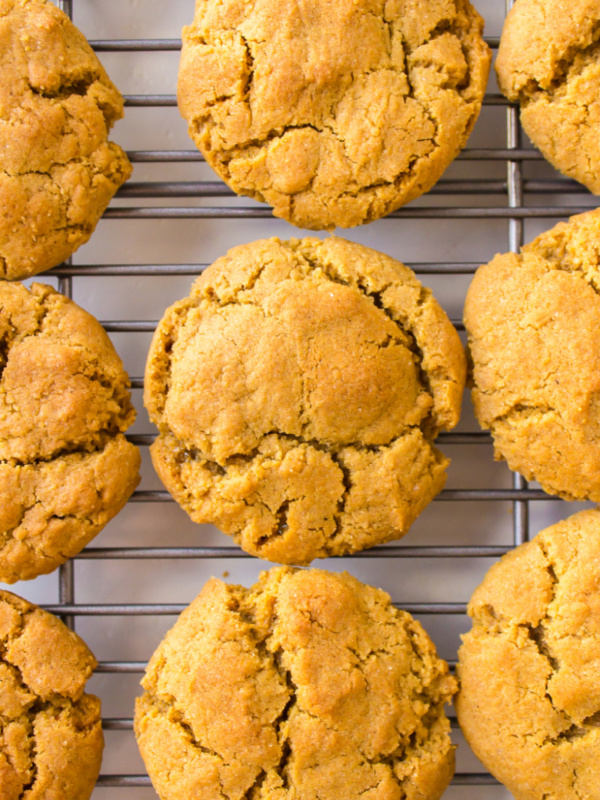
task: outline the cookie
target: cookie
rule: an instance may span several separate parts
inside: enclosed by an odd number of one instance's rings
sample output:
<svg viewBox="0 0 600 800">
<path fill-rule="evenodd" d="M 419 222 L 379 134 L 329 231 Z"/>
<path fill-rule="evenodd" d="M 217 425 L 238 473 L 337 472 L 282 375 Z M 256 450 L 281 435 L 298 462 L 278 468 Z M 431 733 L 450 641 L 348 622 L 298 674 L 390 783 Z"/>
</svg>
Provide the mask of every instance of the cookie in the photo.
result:
<svg viewBox="0 0 600 800">
<path fill-rule="evenodd" d="M 30 291 L 18 283 L 0 282 L 0 581 L 10 583 L 51 571 L 81 550 L 123 506 L 138 483 L 139 450 L 125 439 L 124 432 L 136 418 L 128 390 L 129 379 L 102 326 L 89 314 L 48 286 L 33 284 Z"/>
<path fill-rule="evenodd" d="M 4 800 L 20 800 L 24 798 L 42 798 L 49 800 L 87 800 L 91 794 L 100 769 L 103 745 L 99 698 L 84 693 L 85 684 L 96 666 L 96 660 L 83 641 L 53 615 L 7 591 L 0 591 L 0 797 Z"/>
<path fill-rule="evenodd" d="M 59 264 L 88 240 L 105 208 L 118 188 L 131 175 L 131 166 L 122 148 L 107 140 L 108 131 L 116 120 L 123 116 L 123 100 L 84 37 L 63 12 L 47 0 L 0 0 L 0 278 L 15 279 L 30 276 Z"/>
<path fill-rule="evenodd" d="M 213 264 L 193 285 L 190 296 L 168 308 L 155 333 L 146 367 L 145 404 L 160 433 L 151 450 L 154 465 L 164 484 L 195 522 L 213 522 L 250 553 L 275 562 L 305 564 L 317 557 L 347 553 L 400 537 L 444 484 L 447 460 L 431 443 L 440 429 L 453 427 L 458 421 L 465 376 L 464 352 L 457 333 L 429 291 L 421 286 L 410 269 L 380 252 L 343 240 L 309 238 L 287 242 L 271 239 L 237 247 Z"/>
<path fill-rule="evenodd" d="M 481 426 L 492 431 L 497 459 L 506 459 L 510 468 L 540 482 L 545 491 L 569 499 L 589 499 L 600 501 L 600 388 L 600 209 L 570 218 L 569 222 L 559 224 L 523 248 L 520 254 L 499 255 L 478 270 L 468 292 L 465 305 L 465 319 L 473 371 L 473 404 Z"/>
<path fill-rule="evenodd" d="M 470 601 L 468 612 L 473 619 L 473 628 L 464 638 L 459 654 L 460 691 L 455 703 L 459 722 L 469 744 L 488 769 L 509 788 L 516 800 L 541 800 L 552 798 L 563 800 L 600 800 L 598 753 L 600 749 L 600 685 L 598 679 L 600 659 L 600 510 L 583 511 L 541 532 L 532 542 L 520 546 L 492 567 Z"/>
<path fill-rule="evenodd" d="M 198 0 L 193 25 L 184 28 L 178 87 L 179 108 L 189 127 L 189 134 L 217 174 L 237 193 L 271 204 L 275 215 L 301 227 L 315 230 L 351 227 L 377 219 L 429 190 L 466 143 L 480 110 L 489 71 L 490 52 L 482 37 L 483 21 L 467 0 L 310 0 L 301 3 Z"/>
<path fill-rule="evenodd" d="M 553 166 L 568 176 L 582 183 L 595 194 L 600 194 L 600 146 L 600 30 L 597 23 L 600 16 L 600 2 L 594 0 L 546 0 L 517 0 L 506 19 L 499 47 L 496 68 L 500 89 L 511 101 L 520 103 L 522 124 L 529 137 Z"/>
<path fill-rule="evenodd" d="M 454 751 L 449 734 L 450 726 L 443 709 L 456 690 L 456 683 L 422 627 L 407 613 L 394 608 L 387 593 L 360 583 L 350 575 L 279 567 L 263 574 L 250 590 L 212 579 L 171 629 L 151 659 L 142 683 L 146 692 L 136 704 L 135 729 L 142 756 L 161 800 L 198 796 L 219 798 L 353 800 L 370 797 L 380 800 L 432 800 L 440 798 L 454 771 Z"/>
</svg>

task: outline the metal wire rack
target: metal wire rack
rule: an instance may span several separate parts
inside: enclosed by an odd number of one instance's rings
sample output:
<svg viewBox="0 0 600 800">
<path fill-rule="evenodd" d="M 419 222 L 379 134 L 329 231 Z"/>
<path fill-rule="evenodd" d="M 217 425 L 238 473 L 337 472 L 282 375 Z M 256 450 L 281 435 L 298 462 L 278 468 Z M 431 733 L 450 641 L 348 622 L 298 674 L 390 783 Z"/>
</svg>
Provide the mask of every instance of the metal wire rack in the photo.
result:
<svg viewBox="0 0 600 800">
<path fill-rule="evenodd" d="M 462 295 L 469 276 L 498 249 L 517 251 L 527 237 L 526 224 L 548 227 L 561 218 L 596 206 L 584 188 L 557 176 L 548 168 L 540 154 L 526 145 L 518 122 L 518 110 L 492 90 L 486 95 L 483 116 L 489 108 L 505 116 L 504 142 L 470 144 L 428 196 L 390 215 L 376 230 L 384 231 L 380 249 L 386 250 L 385 238 L 391 226 L 401 226 L 403 236 L 409 220 L 439 222 L 449 220 L 465 226 L 469 236 L 485 240 L 489 226 L 495 224 L 495 240 L 487 251 L 449 260 L 442 245 L 437 258 L 405 260 L 423 280 L 460 283 Z M 409 536 L 406 544 L 394 544 L 357 554 L 341 564 L 366 582 L 388 582 L 393 599 L 397 599 L 390 575 L 403 570 L 408 562 L 419 564 L 425 575 L 436 561 L 447 571 L 457 570 L 465 588 L 443 600 L 403 597 L 398 604 L 423 619 L 426 628 L 444 642 L 444 630 L 451 627 L 450 646 L 443 655 L 453 662 L 459 633 L 469 627 L 465 614 L 471 580 L 465 580 L 465 565 L 480 578 L 490 562 L 530 537 L 530 515 L 536 504 L 546 507 L 546 515 L 564 517 L 573 510 L 499 466 L 487 485 L 470 488 L 459 485 L 445 489 L 433 505 L 447 509 L 422 525 L 419 536 Z M 238 561 L 252 559 L 222 536 L 205 544 L 201 533 L 186 544 L 171 545 L 171 531 L 166 530 L 160 543 L 131 545 L 124 534 L 125 545 L 91 546 L 60 569 L 57 590 L 58 601 L 43 604 L 86 637 L 85 620 L 133 620 L 165 618 L 165 629 L 188 602 L 106 602 L 111 595 L 99 587 L 100 600 L 79 603 L 76 595 L 90 593 L 88 582 L 110 583 L 105 577 L 127 561 L 127 570 L 157 563 L 164 574 L 182 569 L 182 563 L 210 563 L 233 572 Z M 182 165 L 201 166 L 203 159 L 190 143 L 189 149 L 127 147 L 129 156 L 137 169 L 158 164 L 168 180 L 134 180 L 125 185 L 104 215 L 108 232 L 112 220 L 182 220 L 193 226 L 228 219 L 230 227 L 259 220 L 272 221 L 270 209 L 236 197 L 218 179 L 172 180 L 168 171 Z M 169 263 L 134 263 L 115 263 L 113 258 L 90 260 L 84 247 L 81 256 L 47 274 L 56 278 L 60 292 L 73 297 L 84 278 L 111 278 L 112 293 L 123 278 L 172 278 L 198 275 L 206 263 L 180 263 L 176 257 Z M 151 798 L 155 796 L 138 760 L 127 770 L 116 771 L 105 763 L 94 797 Z M 101 58 L 108 53 L 131 59 L 135 54 L 178 53 L 179 38 L 94 38 L 94 30 L 84 30 Z M 457 432 L 439 436 L 440 448 L 459 452 L 468 477 L 469 465 L 491 461 L 491 439 L 469 420 Z M 447 797 L 507 798 L 511 797 L 468 755 L 454 778 Z M 467 544 L 449 522 L 461 508 L 460 520 L 479 517 L 482 528 L 487 524 L 486 509 L 496 504 L 511 512 L 502 518 L 502 535 L 475 537 Z M 103 718 L 108 747 L 133 753 L 131 707 L 123 704 L 120 714 Z M 106 691 L 129 675 L 139 678 L 146 664 L 125 650 L 123 658 L 101 658 L 96 675 L 110 677 Z M 172 498 L 149 481 L 133 494 L 125 527 L 149 504 L 170 504 Z M 157 320 L 119 318 L 102 321 L 110 335 L 150 335 Z M 176 105 L 175 94 L 125 94 L 126 109 L 158 109 L 157 113 Z M 95 6 L 95 14 L 116 13 L 118 5 L 90 0 L 64 0 L 58 3 L 79 24 L 77 11 L 84 5 Z M 150 431 L 131 434 L 130 439 L 145 450 L 154 438 Z M 500 0 L 474 0 L 483 15 L 493 7 L 497 18 Z M 447 538 L 421 533 L 438 525 L 451 528 Z M 148 657 L 160 639 L 151 637 L 145 651 Z M 142 389 L 143 378 L 132 377 L 133 390 Z M 144 1 L 132 4 L 136 14 L 144 13 Z M 487 38 L 493 49 L 497 48 L 498 35 Z M 117 736 L 121 731 L 127 738 L 127 745 Z M 185 14 L 192 19 L 191 2 Z"/>
</svg>

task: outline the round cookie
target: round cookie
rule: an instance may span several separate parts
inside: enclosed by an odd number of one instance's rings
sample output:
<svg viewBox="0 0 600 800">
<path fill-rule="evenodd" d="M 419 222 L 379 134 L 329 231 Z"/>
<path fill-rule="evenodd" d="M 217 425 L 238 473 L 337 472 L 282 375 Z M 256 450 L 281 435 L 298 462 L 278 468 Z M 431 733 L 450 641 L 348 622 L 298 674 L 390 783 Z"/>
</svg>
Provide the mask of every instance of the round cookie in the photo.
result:
<svg viewBox="0 0 600 800">
<path fill-rule="evenodd" d="M 421 286 L 410 269 L 389 257 L 343 239 L 308 239 L 285 242 L 273 238 L 237 247 L 213 264 L 194 284 L 190 296 L 168 308 L 153 338 L 146 369 L 145 404 L 160 433 L 151 450 L 154 465 L 164 484 L 195 522 L 213 522 L 255 556 L 282 563 L 309 563 L 313 558 L 356 551 L 403 535 L 419 513 L 444 485 L 447 460 L 431 443 L 439 431 L 457 424 L 465 376 L 464 352 L 457 333 L 429 291 Z"/>
<path fill-rule="evenodd" d="M 89 800 L 100 769 L 103 745 L 99 698 L 84 693 L 85 684 L 96 666 L 96 660 L 83 641 L 54 616 L 9 592 L 0 591 L 0 795 L 3 800 L 20 800 L 24 798 L 42 798 L 49 800 Z"/>
<path fill-rule="evenodd" d="M 303 228 L 317 230 L 349 227 L 375 220 L 428 191 L 464 146 L 479 113 L 489 72 L 490 52 L 481 35 L 484 22 L 467 0 L 309 0 L 300 4 L 266 0 L 252 2 L 198 0 L 193 25 L 184 28 L 178 87 L 179 108 L 189 127 L 189 134 L 217 174 L 236 192 L 271 204 L 275 215 Z"/>
<path fill-rule="evenodd" d="M 486 767 L 509 788 L 516 800 L 600 800 L 600 767 L 597 760 L 600 749 L 600 682 L 600 510 L 582 512 L 541 532 L 532 542 L 522 545 L 493 566 L 471 599 L 468 610 L 474 627 L 464 638 L 459 654 L 460 692 L 455 702 L 458 719 L 468 742 Z"/>
<path fill-rule="evenodd" d="M 116 120 L 123 116 L 123 100 L 83 36 L 62 11 L 46 0 L 0 0 L 0 278 L 14 279 L 27 277 L 57 265 L 88 240 L 97 222 L 117 189 L 131 175 L 131 165 L 122 149 L 107 140 L 108 131 Z"/>
<path fill-rule="evenodd" d="M 0 282 L 0 581 L 10 583 L 51 571 L 81 550 L 123 506 L 139 481 L 140 451 L 122 435 L 135 419 L 128 389 L 130 381 L 103 327 L 89 314 L 48 286 L 33 284 L 30 292 L 19 283 Z"/>
<path fill-rule="evenodd" d="M 153 655 L 142 683 L 146 691 L 136 704 L 135 729 L 142 756 L 161 800 L 189 797 L 251 798 L 255 800 L 331 800 L 369 798 L 380 800 L 433 800 L 441 797 L 454 771 L 454 750 L 449 737 L 450 726 L 443 709 L 456 690 L 456 683 L 422 627 L 407 613 L 394 608 L 387 593 L 362 584 L 349 575 L 281 567 L 262 574 L 258 583 L 249 590 L 212 579 L 182 615 Z"/>
<path fill-rule="evenodd" d="M 464 316 L 473 371 L 473 402 L 479 423 L 492 431 L 497 459 L 505 458 L 510 468 L 540 482 L 545 491 L 569 499 L 589 499 L 600 501 L 600 387 L 600 209 L 573 217 L 566 223 L 560 223 L 523 248 L 520 254 L 497 255 L 490 263 L 479 268 L 467 294 Z"/>
<path fill-rule="evenodd" d="M 529 137 L 553 166 L 587 186 L 595 195 L 600 193 L 600 31 L 597 23 L 600 16 L 600 0 L 558 0 L 517 0 L 505 21 L 496 62 L 496 70 L 501 91 L 512 101 L 520 103 L 522 124 Z"/>
</svg>

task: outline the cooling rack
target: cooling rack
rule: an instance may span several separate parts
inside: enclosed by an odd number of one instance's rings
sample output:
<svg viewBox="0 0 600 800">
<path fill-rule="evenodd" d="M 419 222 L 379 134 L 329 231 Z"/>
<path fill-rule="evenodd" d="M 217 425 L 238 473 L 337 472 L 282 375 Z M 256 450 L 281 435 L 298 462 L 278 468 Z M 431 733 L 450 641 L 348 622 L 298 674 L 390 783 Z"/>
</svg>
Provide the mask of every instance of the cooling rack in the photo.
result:
<svg viewBox="0 0 600 800">
<path fill-rule="evenodd" d="M 231 246 L 273 234 L 288 239 L 299 231 L 272 217 L 269 208 L 233 195 L 205 164 L 188 138 L 176 108 L 175 86 L 181 26 L 193 18 L 193 0 L 64 0 L 58 3 L 84 32 L 126 98 L 126 119 L 118 124 L 114 138 L 126 148 L 135 169 L 132 180 L 119 191 L 90 241 L 70 262 L 41 277 L 96 315 L 110 334 L 131 375 L 138 420 L 129 438 L 143 450 L 142 483 L 125 509 L 87 549 L 53 575 L 15 586 L 15 590 L 59 615 L 88 641 L 100 662 L 90 688 L 102 697 L 107 751 L 93 800 L 149 800 L 156 798 L 136 748 L 132 730 L 133 700 L 146 662 L 165 632 L 211 574 L 249 585 L 268 564 L 248 556 L 212 527 L 193 525 L 158 484 L 146 454 L 154 433 L 141 404 L 144 360 L 152 332 L 166 305 L 185 295 L 194 276 Z M 432 290 L 464 336 L 461 315 L 465 291 L 477 266 L 499 252 L 513 250 L 563 217 L 595 207 L 594 199 L 581 187 L 557 175 L 526 140 L 519 126 L 518 111 L 498 93 L 492 76 L 481 116 L 467 147 L 429 194 L 376 223 L 340 234 L 379 249 L 408 264 Z M 579 509 L 551 497 L 494 461 L 490 437 L 477 428 L 466 397 L 462 421 L 456 431 L 439 437 L 438 444 L 452 459 L 447 487 L 423 514 L 403 541 L 347 557 L 319 563 L 332 571 L 346 569 L 361 580 L 386 589 L 394 601 L 421 620 L 443 656 L 454 665 L 460 634 L 470 628 L 465 609 L 469 596 L 493 561 L 549 524 Z M 507 800 L 512 796 L 489 775 L 470 752 L 453 720 L 458 769 L 445 799 Z M 510 0 L 473 0 L 486 22 L 486 38 L 494 52 Z"/>
</svg>

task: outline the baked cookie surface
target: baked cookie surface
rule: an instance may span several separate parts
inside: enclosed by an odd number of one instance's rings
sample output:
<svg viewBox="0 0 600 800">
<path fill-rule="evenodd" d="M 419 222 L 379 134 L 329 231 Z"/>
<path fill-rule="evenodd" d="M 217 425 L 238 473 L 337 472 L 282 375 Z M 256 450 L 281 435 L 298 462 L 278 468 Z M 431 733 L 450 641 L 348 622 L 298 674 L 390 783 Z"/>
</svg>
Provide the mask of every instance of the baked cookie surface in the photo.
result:
<svg viewBox="0 0 600 800">
<path fill-rule="evenodd" d="M 0 581 L 9 583 L 50 572 L 84 547 L 122 507 L 138 483 L 139 452 L 123 435 L 136 416 L 129 396 L 129 377 L 101 325 L 89 314 L 49 287 L 34 283 L 30 291 L 18 283 L 0 282 Z"/>
<path fill-rule="evenodd" d="M 473 371 L 473 402 L 479 423 L 492 431 L 497 458 L 505 458 L 510 468 L 540 482 L 545 491 L 570 499 L 589 499 L 600 501 L 600 313 L 600 210 L 578 215 L 548 231 L 523 248 L 520 254 L 497 255 L 490 263 L 479 268 L 467 294 L 464 316 Z"/>
<path fill-rule="evenodd" d="M 0 278 L 14 279 L 27 277 L 57 265 L 88 240 L 98 220 L 117 189 L 131 175 L 131 166 L 122 148 L 107 140 L 108 131 L 116 120 L 123 116 L 123 101 L 86 40 L 61 10 L 47 0 L 0 0 Z"/>
<path fill-rule="evenodd" d="M 598 755 L 600 747 L 600 686 L 597 678 L 600 665 L 600 511 L 594 510 L 579 513 L 541 532 L 532 542 L 522 545 L 493 566 L 469 603 L 469 613 L 473 619 L 473 628 L 464 638 L 459 654 L 460 691 L 455 701 L 459 722 L 468 742 L 487 768 L 510 789 L 516 800 L 542 800 L 549 797 L 563 800 L 600 799 Z"/>
<path fill-rule="evenodd" d="M 447 460 L 431 443 L 440 429 L 453 427 L 458 421 L 465 377 L 465 356 L 458 334 L 427 288 L 423 288 L 409 268 L 373 250 L 337 238 L 308 239 L 283 242 L 273 238 L 238 247 L 213 264 L 194 284 L 190 296 L 168 308 L 155 334 L 146 366 L 145 404 L 160 433 L 150 452 L 161 480 L 195 522 L 212 522 L 235 538 L 247 552 L 280 563 L 309 563 L 313 558 L 351 552 L 402 536 L 418 514 L 444 485 Z"/>
<path fill-rule="evenodd" d="M 496 65 L 500 89 L 510 100 L 520 103 L 523 127 L 533 142 L 556 168 L 587 186 L 595 195 L 600 193 L 600 37 L 600 0 L 517 0 L 507 17 L 502 34 Z"/>
<path fill-rule="evenodd" d="M 103 745 L 99 698 L 84 693 L 84 688 L 96 665 L 96 660 L 83 641 L 53 615 L 8 592 L 0 590 L 0 797 L 4 800 L 19 800 L 23 798 L 55 800 L 87 800 L 91 794 L 100 769 Z"/>
<path fill-rule="evenodd" d="M 135 728 L 138 744 L 155 787 L 162 800 L 196 796 L 280 800 L 293 799 L 348 800 L 370 797 L 374 800 L 432 800 L 441 796 L 454 771 L 454 754 L 444 709 L 457 686 L 423 628 L 408 613 L 393 608 L 386 593 L 362 584 L 347 574 L 277 568 L 263 574 L 250 590 L 212 579 L 182 615 L 153 655 L 142 682 L 146 692 L 137 702 Z"/>
<path fill-rule="evenodd" d="M 178 88 L 179 106 L 191 136 L 211 166 L 234 191 L 273 205 L 274 213 L 300 227 L 316 230 L 350 227 L 377 219 L 429 190 L 464 145 L 478 116 L 489 72 L 490 52 L 481 35 L 483 22 L 467 0 L 310 0 L 300 3 L 259 0 L 252 2 L 197 0 L 194 24 L 184 29 Z"/>
</svg>

